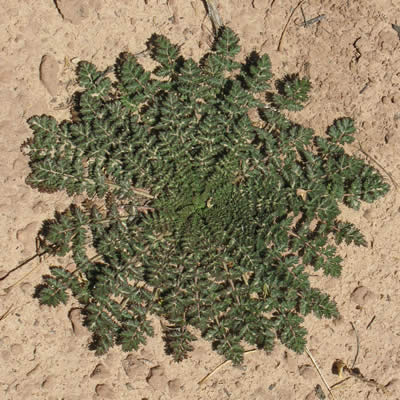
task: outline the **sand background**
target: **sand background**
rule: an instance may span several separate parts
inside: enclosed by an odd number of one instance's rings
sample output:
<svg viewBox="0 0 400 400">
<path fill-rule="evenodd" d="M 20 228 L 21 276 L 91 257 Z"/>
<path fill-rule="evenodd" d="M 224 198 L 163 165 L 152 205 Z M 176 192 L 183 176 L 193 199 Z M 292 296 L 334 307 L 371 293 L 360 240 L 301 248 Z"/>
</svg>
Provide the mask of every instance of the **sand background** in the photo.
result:
<svg viewBox="0 0 400 400">
<path fill-rule="evenodd" d="M 239 369 L 227 364 L 201 385 L 197 382 L 223 361 L 206 342 L 199 339 L 190 358 L 177 365 L 164 354 L 159 322 L 154 320 L 156 334 L 139 353 L 126 354 L 116 348 L 100 359 L 87 349 L 89 334 L 79 323 L 79 312 L 74 301 L 54 309 L 39 305 L 32 294 L 42 275 L 62 260 L 36 260 L 3 277 L 19 263 L 35 253 L 35 236 L 44 219 L 51 218 L 55 210 L 62 210 L 70 203 L 65 193 L 43 194 L 24 184 L 29 171 L 27 158 L 20 150 L 20 146 L 31 134 L 26 123 L 27 118 L 36 114 L 50 114 L 61 120 L 70 116 L 66 105 L 73 91 L 74 68 L 78 60 L 89 60 L 102 69 L 112 64 L 121 51 L 141 52 L 152 32 L 161 33 L 182 46 L 182 55 L 198 59 L 208 50 L 212 40 L 211 24 L 202 0 L 60 0 L 54 1 L 0 0 L 0 214 L 1 218 L 0 289 L 0 399 L 12 400 L 27 399 L 69 400 L 88 399 L 173 399 L 250 400 L 273 399 L 322 399 L 315 389 L 318 384 L 327 392 L 306 354 L 298 356 L 278 344 L 270 356 L 260 352 L 246 354 L 244 365 Z M 294 13 L 278 52 L 277 45 L 287 20 L 298 1 L 256 0 L 219 0 L 218 10 L 224 22 L 236 31 L 241 39 L 242 57 L 254 50 L 270 54 L 275 77 L 297 72 L 310 77 L 313 89 L 307 108 L 293 117 L 299 122 L 321 132 L 336 118 L 347 116 L 355 118 L 358 131 L 356 137 L 365 152 L 386 169 L 383 173 L 391 184 L 388 172 L 396 182 L 400 182 L 400 38 L 391 24 L 400 25 L 400 5 L 396 0 L 363 1 L 305 0 L 302 5 L 308 19 L 325 13 L 325 19 L 306 28 L 301 26 L 302 18 L 300 8 Z M 363 204 L 359 212 L 346 211 L 344 216 L 357 225 L 366 236 L 369 248 L 343 247 L 339 251 L 345 258 L 341 279 L 315 279 L 313 283 L 331 295 L 338 304 L 342 317 L 336 321 L 307 319 L 309 347 L 330 386 L 339 380 L 330 370 L 336 358 L 352 365 L 359 341 L 359 352 L 356 365 L 364 376 L 386 386 L 392 392 L 384 394 L 373 385 L 351 378 L 333 391 L 336 399 L 400 399 L 400 273 L 400 202 L 397 189 L 393 188 L 385 198 L 371 205 Z M 348 148 L 359 157 L 366 157 L 356 145 Z"/>
</svg>

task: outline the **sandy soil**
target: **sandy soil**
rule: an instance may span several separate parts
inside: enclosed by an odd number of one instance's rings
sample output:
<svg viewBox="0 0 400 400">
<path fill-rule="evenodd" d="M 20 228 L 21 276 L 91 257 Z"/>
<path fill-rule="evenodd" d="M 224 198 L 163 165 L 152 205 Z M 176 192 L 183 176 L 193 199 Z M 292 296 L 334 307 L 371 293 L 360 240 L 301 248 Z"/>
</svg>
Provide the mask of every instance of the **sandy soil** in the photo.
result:
<svg viewBox="0 0 400 400">
<path fill-rule="evenodd" d="M 199 381 L 223 361 L 212 351 L 208 342 L 199 340 L 191 358 L 177 365 L 163 353 L 159 322 L 154 322 L 156 335 L 140 353 L 125 354 L 117 348 L 99 359 L 87 349 L 88 333 L 80 324 L 75 302 L 55 309 L 39 306 L 32 294 L 42 275 L 62 260 L 35 260 L 7 275 L 20 262 L 35 253 L 35 235 L 42 221 L 68 205 L 68 198 L 63 193 L 43 194 L 28 187 L 24 181 L 29 172 L 28 159 L 20 150 L 21 145 L 31 134 L 25 120 L 32 115 L 46 113 L 62 119 L 69 115 L 64 106 L 75 88 L 72 84 L 74 66 L 78 60 L 88 60 L 103 68 L 112 64 L 121 51 L 139 52 L 145 49 L 144 42 L 155 32 L 165 34 L 181 45 L 183 54 L 197 59 L 208 49 L 212 39 L 211 25 L 202 0 L 46 0 L 42 1 L 0 0 L 0 144 L 1 148 L 0 171 L 1 186 L 0 199 L 1 227 L 0 285 L 0 398 L 8 400 L 31 399 L 67 400 L 80 399 L 231 399 L 323 399 L 316 386 L 320 384 L 327 397 L 327 391 L 307 355 L 296 356 L 278 344 L 270 356 L 260 352 L 246 354 L 244 367 L 234 368 L 228 363 L 200 386 Z M 270 54 L 275 76 L 298 72 L 309 76 L 313 86 L 312 97 L 306 108 L 295 116 L 296 120 L 321 132 L 337 117 L 348 116 L 355 118 L 358 129 L 357 140 L 365 152 L 385 169 L 384 175 L 400 183 L 400 37 L 391 24 L 400 25 L 400 3 L 392 0 L 307 0 L 302 3 L 307 20 L 325 13 L 325 19 L 303 28 L 300 8 L 295 12 L 278 51 L 277 47 L 283 28 L 298 0 L 280 1 L 270 0 L 220 1 L 219 12 L 224 21 L 239 34 L 244 55 L 253 49 Z M 400 399 L 400 273 L 400 199 L 394 186 L 386 197 L 373 205 L 363 205 L 360 212 L 345 212 L 345 216 L 360 227 L 369 242 L 368 248 L 342 247 L 341 254 L 346 258 L 341 279 L 315 279 L 313 283 L 331 294 L 338 304 L 342 317 L 336 321 L 308 319 L 309 347 L 328 383 L 333 386 L 339 379 L 331 370 L 334 360 L 341 359 L 351 367 L 359 344 L 356 366 L 369 382 L 352 377 L 332 390 L 336 399 Z M 349 149 L 360 157 L 366 157 L 356 145 Z M 381 392 L 375 383 L 386 386 L 386 393 Z"/>
</svg>

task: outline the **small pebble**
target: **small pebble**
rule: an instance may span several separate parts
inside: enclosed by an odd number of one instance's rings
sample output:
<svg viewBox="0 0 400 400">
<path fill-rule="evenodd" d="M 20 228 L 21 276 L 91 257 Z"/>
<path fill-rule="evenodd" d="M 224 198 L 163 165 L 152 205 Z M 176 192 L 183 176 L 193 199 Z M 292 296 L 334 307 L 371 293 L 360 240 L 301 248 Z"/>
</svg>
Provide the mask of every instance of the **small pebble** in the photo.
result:
<svg viewBox="0 0 400 400">
<path fill-rule="evenodd" d="M 361 306 L 365 305 L 375 298 L 375 295 L 367 288 L 363 286 L 359 286 L 354 290 L 350 296 L 351 301 L 352 301 Z"/>
<path fill-rule="evenodd" d="M 152 368 L 151 367 L 150 372 L 147 381 L 153 388 L 153 389 L 163 391 L 167 387 L 168 381 L 167 377 L 165 375 L 164 370 L 161 366 L 157 366 Z"/>
<path fill-rule="evenodd" d="M 42 386 L 45 389 L 49 390 L 53 390 L 55 387 L 57 383 L 57 379 L 55 376 L 51 375 L 50 375 L 43 381 Z"/>
<path fill-rule="evenodd" d="M 59 82 L 58 81 L 58 73 L 59 67 L 56 59 L 51 55 L 44 55 L 42 58 L 39 70 L 40 70 L 40 79 L 43 84 L 52 97 L 56 96 L 58 89 Z"/>
<path fill-rule="evenodd" d="M 110 385 L 106 384 L 98 384 L 95 389 L 96 394 L 101 398 L 106 399 L 113 399 L 115 398 L 115 394 Z"/>
<path fill-rule="evenodd" d="M 100 379 L 104 379 L 110 376 L 110 372 L 108 370 L 104 365 L 100 363 L 101 364 L 97 364 L 95 368 L 92 372 L 90 376 L 90 378 Z"/>
<path fill-rule="evenodd" d="M 73 24 L 79 24 L 85 19 L 89 16 L 89 5 L 87 0 L 56 0 L 57 8 L 64 19 L 65 20 Z"/>
<path fill-rule="evenodd" d="M 75 308 L 70 311 L 68 315 L 71 322 L 74 334 L 79 337 L 84 336 L 88 333 L 88 332 L 87 328 L 83 326 L 82 322 L 82 318 L 81 311 L 79 308 Z"/>
<path fill-rule="evenodd" d="M 315 369 L 310 365 L 303 365 L 299 367 L 299 373 L 305 380 L 310 381 L 314 380 L 317 376 Z"/>
</svg>

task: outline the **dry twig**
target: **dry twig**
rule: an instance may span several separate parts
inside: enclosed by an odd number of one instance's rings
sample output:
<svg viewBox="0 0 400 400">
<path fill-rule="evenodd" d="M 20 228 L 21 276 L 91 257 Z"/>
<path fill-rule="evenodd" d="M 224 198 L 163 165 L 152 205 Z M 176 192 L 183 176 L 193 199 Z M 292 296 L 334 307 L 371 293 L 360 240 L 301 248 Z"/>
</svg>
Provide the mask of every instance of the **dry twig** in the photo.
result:
<svg viewBox="0 0 400 400">
<path fill-rule="evenodd" d="M 359 351 L 359 337 L 354 325 L 352 321 L 351 324 L 351 325 L 355 333 L 356 337 L 356 352 L 352 365 L 351 369 L 353 369 L 356 363 L 358 357 Z"/>
<path fill-rule="evenodd" d="M 31 261 L 38 257 L 40 257 L 39 258 L 47 253 L 47 251 L 44 251 L 40 253 L 37 253 L 29 258 L 22 262 L 14 268 L 9 271 L 4 275 L 1 278 L 0 276 L 0 281 L 5 280 L 8 276 L 22 267 L 27 264 Z"/>
<path fill-rule="evenodd" d="M 231 362 L 231 360 L 226 360 L 220 364 L 198 382 L 198 386 L 202 384 L 212 376 L 220 369 L 226 364 Z M 254 349 L 246 351 L 245 350 L 244 354 L 247 354 L 259 351 L 258 349 Z"/>
<path fill-rule="evenodd" d="M 213 26 L 214 33 L 215 35 L 218 31 L 223 25 L 222 19 L 219 14 L 218 10 L 213 0 L 204 0 L 206 4 L 207 8 L 207 11 Z"/>
<path fill-rule="evenodd" d="M 38 264 L 29 271 L 14 283 L 6 288 L 4 288 L 4 292 L 7 293 L 13 288 L 21 282 L 41 265 L 39 262 Z M 33 259 L 38 256 L 40 256 L 44 254 L 46 254 L 46 252 L 42 252 L 44 253 L 37 254 L 29 259 L 29 261 Z M 14 270 L 9 271 L 2 279 L 6 278 L 9 274 L 17 269 L 18 268 L 14 268 Z M 24 262 L 24 263 L 19 265 L 18 267 L 22 267 L 21 266 L 26 264 L 28 262 Z"/>
<path fill-rule="evenodd" d="M 301 0 L 297 5 L 292 11 L 286 23 L 281 35 L 277 49 L 277 51 L 281 51 L 280 50 L 284 35 L 286 32 L 288 26 L 293 16 L 296 11 L 301 5 L 304 1 L 305 0 Z"/>
<path fill-rule="evenodd" d="M 4 320 L 11 312 L 11 311 L 13 307 L 13 303 L 4 314 L 0 316 L 0 321 Z"/>
<path fill-rule="evenodd" d="M 322 380 L 330 395 L 333 400 L 335 400 L 335 398 L 332 391 L 330 387 L 317 364 L 316 361 L 310 351 L 307 346 L 305 346 L 305 350 L 307 354 L 311 360 L 318 373 Z"/>
</svg>

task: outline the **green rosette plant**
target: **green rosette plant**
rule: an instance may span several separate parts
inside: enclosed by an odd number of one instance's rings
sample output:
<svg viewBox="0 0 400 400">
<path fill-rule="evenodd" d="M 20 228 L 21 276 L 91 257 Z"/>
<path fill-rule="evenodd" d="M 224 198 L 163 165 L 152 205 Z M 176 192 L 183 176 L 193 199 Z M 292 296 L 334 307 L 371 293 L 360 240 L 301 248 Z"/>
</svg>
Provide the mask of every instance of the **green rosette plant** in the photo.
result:
<svg viewBox="0 0 400 400">
<path fill-rule="evenodd" d="M 357 210 L 362 202 L 371 203 L 388 192 L 389 187 L 377 170 L 345 151 L 344 144 L 353 142 L 355 129 L 351 118 L 338 119 L 324 134 L 316 135 L 313 130 L 289 121 L 286 111 L 301 110 L 310 90 L 309 80 L 295 76 L 277 82 L 279 90 L 273 90 L 269 56 L 252 52 L 243 64 L 234 60 L 240 50 L 238 36 L 226 26 L 219 31 L 212 50 L 198 62 L 180 55 L 179 48 L 163 36 L 153 35 L 148 42 L 149 52 L 158 65 L 152 72 L 146 71 L 132 54 L 122 53 L 114 65 L 115 78 L 110 80 L 109 69 L 100 71 L 90 62 L 80 62 L 77 71 L 81 91 L 74 95 L 75 120 L 58 122 L 50 115 L 35 116 L 27 120 L 34 136 L 24 144 L 30 158 L 31 172 L 27 179 L 28 185 L 46 192 L 65 191 L 74 198 L 70 207 L 44 223 L 39 235 L 40 251 L 52 255 L 73 257 L 74 269 L 54 266 L 35 291 L 40 303 L 55 306 L 66 303 L 70 294 L 81 304 L 85 324 L 93 334 L 92 347 L 100 356 L 116 343 L 125 351 L 137 350 L 154 331 L 148 318 L 151 314 L 161 317 L 166 351 L 177 361 L 185 359 L 198 335 L 211 341 L 216 351 L 237 364 L 243 362 L 244 342 L 270 352 L 277 338 L 288 348 L 300 353 L 305 349 L 307 332 L 302 325 L 305 316 L 312 313 L 319 318 L 338 316 L 336 304 L 328 295 L 310 286 L 309 275 L 315 271 L 334 278 L 340 276 L 342 259 L 337 253 L 337 245 L 342 243 L 367 246 L 364 237 L 355 225 L 340 218 L 339 203 Z"/>
</svg>

